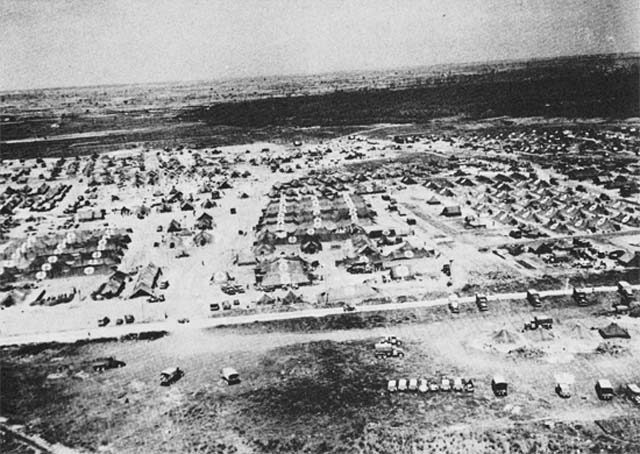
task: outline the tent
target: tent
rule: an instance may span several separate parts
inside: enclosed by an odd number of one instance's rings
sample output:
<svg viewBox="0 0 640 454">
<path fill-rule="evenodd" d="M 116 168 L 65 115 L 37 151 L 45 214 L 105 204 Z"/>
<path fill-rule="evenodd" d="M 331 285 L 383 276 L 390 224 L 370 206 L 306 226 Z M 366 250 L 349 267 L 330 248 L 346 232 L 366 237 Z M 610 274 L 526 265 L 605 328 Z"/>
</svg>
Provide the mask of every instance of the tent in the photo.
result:
<svg viewBox="0 0 640 454">
<path fill-rule="evenodd" d="M 495 342 L 503 344 L 514 344 L 519 342 L 520 340 L 517 334 L 512 331 L 505 328 L 503 328 L 493 333 L 491 339 Z"/>
<path fill-rule="evenodd" d="M 294 304 L 302 302 L 302 298 L 291 291 L 289 291 L 282 301 L 285 304 Z"/>
<path fill-rule="evenodd" d="M 275 299 L 265 293 L 257 302 L 258 305 L 274 304 L 275 303 Z"/>
<path fill-rule="evenodd" d="M 625 329 L 616 324 L 617 323 L 612 322 L 612 323 L 605 327 L 598 330 L 600 334 L 604 339 L 615 338 L 620 338 L 629 339 L 630 337 L 629 332 Z"/>
<path fill-rule="evenodd" d="M 461 209 L 459 205 L 455 205 L 453 206 L 447 206 L 442 210 L 441 215 L 452 217 L 453 216 L 461 216 Z"/>
<path fill-rule="evenodd" d="M 174 220 L 171 221 L 166 230 L 169 233 L 173 233 L 178 232 L 182 230 L 182 228 L 179 222 L 174 219 Z"/>
<path fill-rule="evenodd" d="M 213 240 L 213 236 L 205 231 L 201 231 L 195 235 L 193 239 L 195 244 L 198 246 L 205 246 L 206 244 L 210 244 Z"/>
<path fill-rule="evenodd" d="M 208 230 L 212 229 L 214 225 L 213 218 L 212 216 L 205 212 L 196 219 L 195 227 L 198 229 L 203 230 Z"/>
</svg>

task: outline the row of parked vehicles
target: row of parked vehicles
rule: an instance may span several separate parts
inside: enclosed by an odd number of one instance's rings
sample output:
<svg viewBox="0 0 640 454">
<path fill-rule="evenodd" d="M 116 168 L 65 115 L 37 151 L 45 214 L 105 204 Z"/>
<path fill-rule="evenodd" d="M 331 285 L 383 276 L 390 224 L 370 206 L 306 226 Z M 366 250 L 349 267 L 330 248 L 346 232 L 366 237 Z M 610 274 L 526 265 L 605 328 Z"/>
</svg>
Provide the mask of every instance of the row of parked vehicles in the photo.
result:
<svg viewBox="0 0 640 454">
<path fill-rule="evenodd" d="M 628 312 L 629 306 L 633 299 L 633 288 L 627 281 L 618 281 L 617 288 L 621 298 L 619 303 L 614 305 L 614 309 L 616 313 L 623 313 Z M 585 306 L 589 305 L 588 295 L 592 293 L 592 289 L 580 288 L 573 288 L 572 297 L 578 306 Z M 526 299 L 533 308 L 540 308 L 542 305 L 541 293 L 537 290 L 533 289 L 528 289 L 526 293 Z M 475 293 L 475 302 L 479 311 L 483 312 L 488 311 L 489 307 L 487 295 L 480 293 Z M 449 308 L 452 313 L 460 313 L 460 308 L 459 299 L 458 295 L 454 294 L 449 297 Z"/>
<path fill-rule="evenodd" d="M 160 386 L 169 386 L 182 378 L 185 374 L 183 370 L 178 367 L 171 367 L 160 372 Z M 241 383 L 240 375 L 233 367 L 225 367 L 221 369 L 220 374 L 221 378 L 229 385 L 233 385 Z"/>
<path fill-rule="evenodd" d="M 462 392 L 471 393 L 475 391 L 475 386 L 472 379 L 465 379 L 458 377 L 443 377 L 439 382 L 434 380 L 420 379 L 393 379 L 388 381 L 387 386 L 387 392 L 403 392 L 407 391 L 411 392 L 416 391 L 422 393 L 443 391 L 441 392 Z M 596 382 L 595 389 L 598 398 L 605 401 L 613 399 L 616 394 L 610 380 L 606 379 L 601 379 Z M 505 397 L 508 393 L 508 384 L 504 377 L 500 375 L 495 375 L 491 381 L 491 387 L 492 391 L 496 397 Z M 628 384 L 623 388 L 623 393 L 633 402 L 640 405 L 640 387 L 636 384 Z M 558 382 L 555 387 L 555 391 L 561 398 L 570 398 L 573 393 L 573 387 L 572 383 L 566 382 Z"/>
<path fill-rule="evenodd" d="M 125 315 L 121 318 L 116 318 L 115 322 L 115 325 L 130 324 L 134 323 L 135 319 L 133 315 L 129 314 L 128 314 L 126 315 Z M 99 319 L 98 320 L 98 326 L 100 327 L 104 327 L 110 324 L 111 323 L 111 319 L 110 318 L 105 316 Z"/>
<path fill-rule="evenodd" d="M 475 387 L 471 379 L 465 379 L 458 377 L 451 378 L 444 377 L 440 380 L 428 380 L 424 378 L 400 379 L 392 379 L 388 381 L 387 388 L 388 392 L 401 392 L 408 391 L 412 392 L 416 391 L 422 393 L 443 391 L 444 392 L 461 392 L 472 393 L 475 391 Z"/>
</svg>

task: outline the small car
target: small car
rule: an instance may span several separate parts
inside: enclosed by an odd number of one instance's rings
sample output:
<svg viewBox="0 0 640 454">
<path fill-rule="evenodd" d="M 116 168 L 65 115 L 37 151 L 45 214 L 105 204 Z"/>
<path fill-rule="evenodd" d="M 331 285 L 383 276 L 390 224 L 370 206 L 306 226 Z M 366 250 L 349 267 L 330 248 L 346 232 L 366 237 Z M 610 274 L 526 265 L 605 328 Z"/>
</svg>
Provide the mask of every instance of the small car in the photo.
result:
<svg viewBox="0 0 640 454">
<path fill-rule="evenodd" d="M 434 381 L 430 381 L 428 385 L 429 391 L 432 392 L 438 392 L 440 389 L 439 385 Z"/>
<path fill-rule="evenodd" d="M 356 307 L 352 304 L 350 303 L 346 303 L 343 307 L 343 311 L 346 312 L 352 312 L 356 311 Z"/>
<path fill-rule="evenodd" d="M 418 391 L 421 393 L 426 393 L 428 390 L 428 384 L 426 379 L 420 379 L 419 382 L 418 387 Z"/>
<path fill-rule="evenodd" d="M 395 392 L 398 390 L 397 385 L 397 381 L 395 380 L 389 380 L 387 386 L 387 390 L 390 392 Z"/>
<path fill-rule="evenodd" d="M 134 323 L 135 319 L 133 315 L 129 314 L 128 314 L 124 316 L 125 323 L 128 324 Z"/>
<path fill-rule="evenodd" d="M 107 326 L 110 322 L 110 319 L 106 316 L 98 320 L 98 325 L 99 327 L 103 327 Z"/>
<path fill-rule="evenodd" d="M 220 305 L 217 303 L 214 303 L 210 304 L 210 310 L 213 311 L 219 311 L 220 309 Z"/>
<path fill-rule="evenodd" d="M 180 318 L 176 321 L 181 324 L 185 324 L 190 322 L 189 318 L 183 317 L 184 318 Z"/>
<path fill-rule="evenodd" d="M 444 376 L 441 380 L 440 385 L 440 390 L 443 391 L 447 392 L 452 390 L 452 384 L 450 379 L 445 377 Z"/>
<path fill-rule="evenodd" d="M 405 379 L 400 379 L 398 382 L 398 390 L 401 391 L 406 391 L 407 389 L 407 380 Z"/>
<path fill-rule="evenodd" d="M 416 391 L 418 388 L 418 380 L 414 378 L 413 378 L 409 380 L 408 386 L 408 390 L 411 391 Z"/>
<path fill-rule="evenodd" d="M 464 389 L 463 382 L 461 378 L 460 377 L 456 377 L 453 379 L 452 390 L 456 392 L 462 392 Z"/>
<path fill-rule="evenodd" d="M 124 320 L 122 318 L 118 318 L 115 320 L 115 324 L 117 325 L 121 325 L 124 324 Z"/>
</svg>

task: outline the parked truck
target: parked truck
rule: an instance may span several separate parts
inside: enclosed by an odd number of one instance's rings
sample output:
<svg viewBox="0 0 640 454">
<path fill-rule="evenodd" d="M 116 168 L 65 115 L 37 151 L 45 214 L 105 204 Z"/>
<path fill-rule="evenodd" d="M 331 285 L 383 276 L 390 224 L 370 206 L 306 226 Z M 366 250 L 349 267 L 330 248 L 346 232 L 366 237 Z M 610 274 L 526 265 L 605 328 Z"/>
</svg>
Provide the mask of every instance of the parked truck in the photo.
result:
<svg viewBox="0 0 640 454">
<path fill-rule="evenodd" d="M 508 385 L 505 379 L 500 375 L 495 375 L 492 380 L 491 384 L 492 390 L 495 396 L 499 397 L 503 397 L 507 396 L 508 392 Z"/>
<path fill-rule="evenodd" d="M 532 320 L 524 325 L 524 330 L 535 330 L 539 328 L 551 329 L 553 326 L 553 321 L 551 317 L 545 316 L 535 316 Z"/>
<path fill-rule="evenodd" d="M 538 308 L 541 307 L 541 299 L 540 294 L 537 290 L 533 289 L 529 289 L 528 291 L 527 289 L 527 295 L 526 297 L 528 301 L 534 308 Z"/>
<path fill-rule="evenodd" d="M 478 308 L 481 312 L 488 311 L 488 300 L 485 294 L 477 294 L 475 295 L 476 299 L 476 304 Z"/>
<path fill-rule="evenodd" d="M 613 387 L 611 383 L 608 379 L 601 379 L 597 381 L 595 386 L 596 394 L 600 400 L 611 400 L 614 396 L 614 391 Z"/>
<path fill-rule="evenodd" d="M 108 369 L 118 368 L 125 367 L 126 363 L 118 360 L 113 357 L 107 357 L 105 358 L 99 358 L 94 361 L 92 367 L 94 371 L 98 372 L 102 372 Z"/>
<path fill-rule="evenodd" d="M 160 374 L 160 386 L 168 386 L 177 381 L 185 374 L 180 368 L 176 367 L 172 367 L 162 371 Z"/>
<path fill-rule="evenodd" d="M 586 289 L 582 288 L 575 288 L 574 286 L 573 293 L 573 298 L 579 307 L 580 306 L 587 306 L 588 304 L 587 296 L 588 292 Z"/>
<path fill-rule="evenodd" d="M 386 342 L 377 342 L 374 347 L 374 354 L 376 358 L 393 357 L 400 357 L 400 358 L 404 357 L 404 353 L 401 349 L 394 346 Z"/>
</svg>

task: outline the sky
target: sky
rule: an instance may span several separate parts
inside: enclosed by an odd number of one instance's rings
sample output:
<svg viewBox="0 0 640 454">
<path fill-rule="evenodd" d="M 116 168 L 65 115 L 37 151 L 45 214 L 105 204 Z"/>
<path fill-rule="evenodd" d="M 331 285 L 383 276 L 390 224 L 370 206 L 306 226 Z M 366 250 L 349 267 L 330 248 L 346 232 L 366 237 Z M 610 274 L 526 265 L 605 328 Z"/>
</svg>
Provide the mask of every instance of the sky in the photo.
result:
<svg viewBox="0 0 640 454">
<path fill-rule="evenodd" d="M 109 84 L 201 80 L 253 76 L 307 74 L 354 70 L 384 69 L 439 64 L 616 52 L 640 52 L 640 0 L 255 0 L 0 0 L 0 90 Z"/>
</svg>

